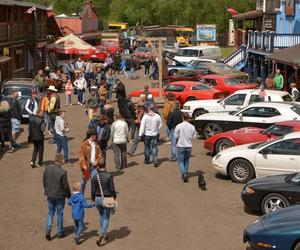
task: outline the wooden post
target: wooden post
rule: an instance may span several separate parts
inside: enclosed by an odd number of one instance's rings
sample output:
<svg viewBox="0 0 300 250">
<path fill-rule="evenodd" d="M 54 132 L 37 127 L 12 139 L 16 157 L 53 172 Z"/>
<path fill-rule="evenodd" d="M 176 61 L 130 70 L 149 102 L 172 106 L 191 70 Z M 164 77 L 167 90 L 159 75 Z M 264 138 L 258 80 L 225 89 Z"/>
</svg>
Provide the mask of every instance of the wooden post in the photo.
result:
<svg viewBox="0 0 300 250">
<path fill-rule="evenodd" d="M 159 66 L 158 64 L 159 68 L 159 96 L 161 99 L 162 95 L 162 81 L 163 75 L 162 77 L 163 69 L 162 71 L 163 63 L 163 59 L 162 55 L 163 51 L 162 52 L 163 48 L 162 41 L 160 38 L 159 43 L 159 47 L 158 60 Z"/>
<path fill-rule="evenodd" d="M 35 75 L 37 72 L 37 42 L 38 38 L 37 40 L 38 33 L 37 26 L 38 28 L 37 17 L 37 10 L 35 10 L 33 11 L 34 21 L 34 41 L 33 39 L 34 45 L 33 53 L 34 69 L 35 72 L 34 73 Z"/>
</svg>

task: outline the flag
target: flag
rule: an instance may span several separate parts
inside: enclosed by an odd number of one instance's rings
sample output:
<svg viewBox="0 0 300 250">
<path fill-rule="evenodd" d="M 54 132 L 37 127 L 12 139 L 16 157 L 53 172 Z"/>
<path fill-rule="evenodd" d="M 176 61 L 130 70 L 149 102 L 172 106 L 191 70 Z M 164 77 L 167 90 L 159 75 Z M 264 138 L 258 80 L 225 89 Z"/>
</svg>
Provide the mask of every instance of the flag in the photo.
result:
<svg viewBox="0 0 300 250">
<path fill-rule="evenodd" d="M 266 96 L 265 88 L 265 84 L 262 82 L 260 86 L 260 90 L 259 95 L 262 99 L 263 98 Z"/>
<path fill-rule="evenodd" d="M 26 11 L 25 12 L 25 13 L 30 14 L 32 14 L 33 11 L 36 11 L 36 7 L 34 6 L 30 8 Z"/>
<path fill-rule="evenodd" d="M 224 7 L 228 10 L 227 11 L 232 15 L 230 16 L 236 16 L 238 13 L 235 9 L 231 8 Z"/>
</svg>

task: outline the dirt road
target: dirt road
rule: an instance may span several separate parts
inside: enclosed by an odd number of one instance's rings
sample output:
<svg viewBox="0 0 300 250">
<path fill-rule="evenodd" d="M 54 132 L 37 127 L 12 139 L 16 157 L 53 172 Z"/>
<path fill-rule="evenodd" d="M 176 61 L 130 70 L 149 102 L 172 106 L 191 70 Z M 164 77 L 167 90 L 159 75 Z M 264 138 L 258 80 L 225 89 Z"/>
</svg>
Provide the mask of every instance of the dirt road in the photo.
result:
<svg viewBox="0 0 300 250">
<path fill-rule="evenodd" d="M 191 176 L 189 183 L 183 184 L 180 178 L 180 174 L 177 164 L 168 161 L 170 154 L 170 145 L 163 145 L 159 147 L 160 166 L 154 169 L 152 165 L 147 166 L 143 164 L 143 144 L 138 146 L 137 156 L 128 159 L 128 168 L 121 172 L 115 172 L 115 183 L 118 194 L 119 209 L 116 214 L 112 216 L 109 229 L 111 237 L 110 242 L 101 248 L 106 249 L 161 249 L 234 250 L 247 249 L 242 240 L 243 229 L 258 217 L 244 212 L 240 194 L 242 186 L 223 178 L 217 177 L 211 166 L 211 156 L 207 156 L 200 140 L 196 140 L 194 145 L 190 168 Z M 79 247 L 75 245 L 72 232 L 73 226 L 69 206 L 65 208 L 64 221 L 67 237 L 62 239 L 54 238 L 51 242 L 45 241 L 45 222 L 47 211 L 46 198 L 43 194 L 42 181 L 43 168 L 31 169 L 30 164 L 32 146 L 25 143 L 21 149 L 16 152 L 5 152 L 0 161 L 1 174 L 0 179 L 1 186 L 0 191 L 0 249 L 97 249 L 96 243 L 99 226 L 98 212 L 95 208 L 87 209 L 85 219 L 86 227 L 83 237 L 84 241 Z M 67 120 L 70 126 L 69 141 L 69 154 L 72 164 L 66 167 L 70 184 L 81 179 L 78 164 L 78 153 L 79 145 L 85 134 L 87 123 L 87 119 L 81 106 L 74 105 L 67 108 Z M 55 145 L 49 143 L 48 137 L 45 143 L 45 163 L 49 165 L 55 154 Z M 203 171 L 208 184 L 208 190 L 204 192 L 197 187 L 197 171 Z M 141 88 L 146 81 L 142 77 L 138 80 L 126 82 L 127 92 L 134 89 Z M 114 172 L 115 168 L 113 162 L 112 151 L 108 150 L 108 170 Z M 27 125 L 25 131 L 18 141 L 24 143 L 27 137 Z M 56 220 L 51 234 L 56 235 Z"/>
</svg>

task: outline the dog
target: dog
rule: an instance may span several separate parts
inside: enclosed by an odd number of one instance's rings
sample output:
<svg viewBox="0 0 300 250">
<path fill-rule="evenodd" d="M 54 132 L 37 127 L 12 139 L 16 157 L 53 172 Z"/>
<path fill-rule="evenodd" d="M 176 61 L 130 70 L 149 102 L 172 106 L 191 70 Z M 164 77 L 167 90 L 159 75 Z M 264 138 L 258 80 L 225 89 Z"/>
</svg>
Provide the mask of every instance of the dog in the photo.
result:
<svg viewBox="0 0 300 250">
<path fill-rule="evenodd" d="M 206 182 L 204 178 L 204 176 L 201 172 L 198 176 L 198 185 L 201 190 L 204 191 L 206 190 Z"/>
</svg>

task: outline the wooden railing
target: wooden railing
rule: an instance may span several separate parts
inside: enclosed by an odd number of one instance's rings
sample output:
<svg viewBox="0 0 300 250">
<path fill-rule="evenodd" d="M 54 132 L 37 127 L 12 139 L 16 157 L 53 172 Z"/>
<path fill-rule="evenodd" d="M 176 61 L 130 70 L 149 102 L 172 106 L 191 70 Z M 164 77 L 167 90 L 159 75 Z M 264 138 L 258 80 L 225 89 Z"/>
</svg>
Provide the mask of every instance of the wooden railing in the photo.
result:
<svg viewBox="0 0 300 250">
<path fill-rule="evenodd" d="M 9 27 L 8 23 L 0 23 L 0 41 L 4 41 L 9 40 Z"/>
</svg>

